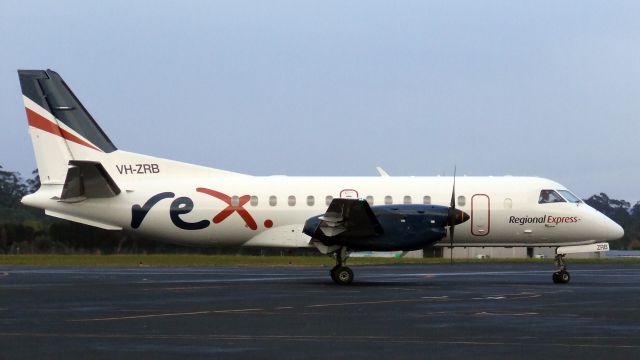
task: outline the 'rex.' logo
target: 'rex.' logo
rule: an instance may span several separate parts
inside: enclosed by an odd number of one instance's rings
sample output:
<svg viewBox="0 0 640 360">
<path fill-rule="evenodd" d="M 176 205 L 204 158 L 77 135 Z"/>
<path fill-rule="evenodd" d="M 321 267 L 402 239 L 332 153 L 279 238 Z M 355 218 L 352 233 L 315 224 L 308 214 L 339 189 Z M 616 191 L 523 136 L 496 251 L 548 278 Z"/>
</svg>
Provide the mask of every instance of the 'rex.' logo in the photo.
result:
<svg viewBox="0 0 640 360">
<path fill-rule="evenodd" d="M 235 212 L 239 214 L 245 222 L 248 227 L 253 230 L 257 230 L 257 224 L 253 218 L 243 206 L 245 204 L 250 201 L 250 195 L 246 195 L 239 197 L 238 205 L 233 205 L 231 197 L 220 192 L 210 189 L 199 187 L 196 191 L 210 195 L 223 201 L 229 205 L 212 219 L 214 224 L 218 224 Z"/>
<path fill-rule="evenodd" d="M 250 195 L 245 195 L 238 198 L 238 204 L 234 204 L 233 198 L 223 193 L 208 188 L 198 187 L 196 191 L 209 195 L 225 202 L 228 206 L 212 218 L 213 223 L 217 224 L 223 221 L 236 211 L 244 221 L 247 227 L 253 230 L 257 230 L 257 223 L 251 215 L 243 206 L 251 199 Z M 189 197 L 178 197 L 172 201 L 169 210 L 170 217 L 175 226 L 185 230 L 197 230 L 207 228 L 210 224 L 209 220 L 202 220 L 195 222 L 188 222 L 182 219 L 181 215 L 189 213 L 194 209 L 194 203 Z M 171 192 L 162 192 L 151 197 L 141 206 L 135 203 L 132 207 L 132 214 L 131 227 L 137 229 L 141 224 L 150 210 L 160 201 L 166 199 L 174 198 L 175 194 Z M 270 220 L 265 220 L 265 227 L 271 227 L 274 223 Z"/>
</svg>

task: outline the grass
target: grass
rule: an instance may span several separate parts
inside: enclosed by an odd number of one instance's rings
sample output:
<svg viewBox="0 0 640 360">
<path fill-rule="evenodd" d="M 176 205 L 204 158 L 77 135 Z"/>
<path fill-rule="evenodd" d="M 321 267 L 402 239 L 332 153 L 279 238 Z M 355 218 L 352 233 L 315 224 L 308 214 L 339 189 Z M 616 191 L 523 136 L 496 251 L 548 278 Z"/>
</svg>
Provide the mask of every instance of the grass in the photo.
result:
<svg viewBox="0 0 640 360">
<path fill-rule="evenodd" d="M 257 256 L 235 255 L 194 255 L 172 254 L 155 254 L 153 255 L 0 255 L 0 265 L 41 266 L 100 267 L 136 267 L 140 266 L 163 267 L 196 267 L 219 266 L 323 266 L 329 267 L 334 265 L 334 261 L 326 256 Z M 449 258 L 351 258 L 348 265 L 420 264 L 434 264 L 449 263 Z M 500 262 L 551 263 L 554 259 L 495 259 L 454 259 L 455 263 L 496 263 Z M 640 258 L 608 258 L 606 259 L 568 259 L 573 263 L 640 263 Z"/>
</svg>

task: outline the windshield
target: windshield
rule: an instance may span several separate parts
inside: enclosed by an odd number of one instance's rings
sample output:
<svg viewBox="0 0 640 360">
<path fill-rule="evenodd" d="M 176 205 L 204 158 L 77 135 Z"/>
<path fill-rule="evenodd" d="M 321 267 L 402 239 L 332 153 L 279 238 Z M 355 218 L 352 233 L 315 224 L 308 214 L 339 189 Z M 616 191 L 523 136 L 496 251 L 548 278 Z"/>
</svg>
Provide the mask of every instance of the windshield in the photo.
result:
<svg viewBox="0 0 640 360">
<path fill-rule="evenodd" d="M 558 191 L 568 202 L 575 203 L 581 203 L 582 201 L 572 193 L 570 191 L 566 190 L 558 190 Z"/>
<path fill-rule="evenodd" d="M 539 198 L 539 204 L 550 203 L 565 202 L 565 201 L 556 191 L 552 190 L 541 190 Z"/>
</svg>

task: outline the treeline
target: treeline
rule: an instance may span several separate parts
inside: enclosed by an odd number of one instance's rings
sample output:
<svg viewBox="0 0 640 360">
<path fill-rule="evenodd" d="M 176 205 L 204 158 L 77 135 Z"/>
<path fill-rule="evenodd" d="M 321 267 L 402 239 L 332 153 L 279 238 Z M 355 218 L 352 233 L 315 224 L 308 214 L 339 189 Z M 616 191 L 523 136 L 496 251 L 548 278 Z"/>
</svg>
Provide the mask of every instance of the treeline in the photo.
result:
<svg viewBox="0 0 640 360">
<path fill-rule="evenodd" d="M 83 253 L 117 254 L 162 253 L 191 253 L 214 254 L 237 253 L 252 253 L 256 250 L 220 247 L 214 248 L 200 248 L 162 243 L 121 231 L 110 231 L 46 216 L 42 210 L 24 206 L 20 201 L 23 196 L 36 191 L 39 187 L 40 183 L 37 171 L 33 172 L 31 178 L 23 179 L 20 173 L 8 171 L 0 165 L 0 254 L 41 253 L 60 253 L 64 254 Z"/>
<path fill-rule="evenodd" d="M 610 242 L 611 247 L 614 249 L 640 250 L 640 200 L 633 206 L 628 202 L 624 200 L 611 199 L 604 192 L 593 196 L 583 200 L 588 204 L 597 210 L 601 212 L 622 226 L 625 232 L 624 237 L 619 241 Z"/>
<path fill-rule="evenodd" d="M 42 210 L 30 208 L 21 204 L 20 199 L 25 195 L 36 191 L 40 185 L 38 174 L 35 170 L 28 179 L 23 179 L 19 173 L 5 170 L 0 165 L 0 254 L 37 253 L 100 253 L 104 254 L 125 253 L 204 253 L 208 254 L 231 253 L 252 253 L 279 252 L 283 250 L 267 250 L 240 248 L 199 248 L 168 244 L 137 236 L 120 231 L 109 231 L 46 216 Z M 629 202 L 610 198 L 603 192 L 585 200 L 586 203 L 613 219 L 625 229 L 625 237 L 620 241 L 610 242 L 613 249 L 640 249 L 640 201 L 632 206 Z"/>
</svg>

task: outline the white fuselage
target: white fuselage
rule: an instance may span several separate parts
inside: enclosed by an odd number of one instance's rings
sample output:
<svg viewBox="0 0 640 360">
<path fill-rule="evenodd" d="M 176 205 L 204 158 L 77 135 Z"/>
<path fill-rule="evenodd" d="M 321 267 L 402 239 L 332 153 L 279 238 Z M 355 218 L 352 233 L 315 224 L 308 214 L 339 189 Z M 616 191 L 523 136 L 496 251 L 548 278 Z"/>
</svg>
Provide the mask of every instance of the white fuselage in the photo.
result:
<svg viewBox="0 0 640 360">
<path fill-rule="evenodd" d="M 333 282 L 348 286 L 353 280 L 353 272 L 345 263 L 351 251 L 397 250 L 406 251 L 452 242 L 456 246 L 556 246 L 556 271 L 552 276 L 555 283 L 567 283 L 571 279 L 562 258 L 569 252 L 607 251 L 610 245 L 600 242 L 619 239 L 624 233 L 619 225 L 587 205 L 561 185 L 547 179 L 528 177 L 392 177 L 379 169 L 380 177 L 296 177 L 276 176 L 258 177 L 118 150 L 67 85 L 54 70 L 18 70 L 29 130 L 41 182 L 40 190 L 21 199 L 24 204 L 44 209 L 48 215 L 110 230 L 123 230 L 141 234 L 153 239 L 200 246 L 217 245 L 292 247 L 316 247 L 321 253 L 334 255 L 336 262 L 330 273 Z"/>
<path fill-rule="evenodd" d="M 44 208 L 53 215 L 106 228 L 123 229 L 171 242 L 196 245 L 229 245 L 299 247 L 309 246 L 309 237 L 301 232 L 307 218 L 325 213 L 331 198 L 353 197 L 366 199 L 372 206 L 410 203 L 448 206 L 453 182 L 452 177 L 297 177 L 275 176 L 260 177 L 248 176 L 196 177 L 180 176 L 172 178 L 132 174 L 120 174 L 114 164 L 107 168 L 123 191 L 117 197 L 105 199 L 89 199 L 75 203 L 66 203 L 50 199 L 60 194 L 61 185 L 43 186 L 40 192 L 23 200 L 26 204 Z M 539 204 L 538 199 L 542 189 L 565 190 L 563 186 L 547 179 L 528 177 L 465 177 L 456 178 L 456 207 L 470 215 L 470 220 L 456 227 L 455 244 L 465 246 L 551 246 L 587 244 L 620 238 L 623 230 L 607 217 L 583 203 L 558 202 Z M 159 200 L 147 208 L 143 218 L 132 228 L 132 206 L 144 207 L 150 198 L 163 193 Z M 221 193 L 217 197 L 203 191 Z"/>
<path fill-rule="evenodd" d="M 346 197 L 366 199 L 372 206 L 410 203 L 449 206 L 454 180 L 450 177 L 320 177 L 252 176 L 119 150 L 103 151 L 76 130 L 58 119 L 28 96 L 23 96 L 29 122 L 29 128 L 42 184 L 40 190 L 23 198 L 24 204 L 44 209 L 50 215 L 107 229 L 123 229 L 171 242 L 198 245 L 230 245 L 296 247 L 309 246 L 309 237 L 301 233 L 306 219 L 326 213 L 331 198 Z M 581 202 L 538 203 L 542 190 L 567 190 L 562 185 L 546 179 L 527 177 L 463 177 L 456 178 L 456 207 L 470 215 L 470 220 L 456 226 L 455 244 L 467 246 L 553 246 L 586 244 L 617 239 L 623 236 L 623 229 L 607 217 Z M 121 191 L 115 196 L 103 198 L 90 196 L 74 199 L 61 199 L 65 182 L 70 185 L 82 179 L 69 179 L 73 161 L 98 162 Z M 90 181 L 85 186 L 101 186 Z"/>
</svg>

